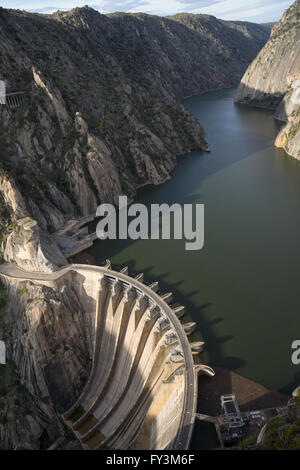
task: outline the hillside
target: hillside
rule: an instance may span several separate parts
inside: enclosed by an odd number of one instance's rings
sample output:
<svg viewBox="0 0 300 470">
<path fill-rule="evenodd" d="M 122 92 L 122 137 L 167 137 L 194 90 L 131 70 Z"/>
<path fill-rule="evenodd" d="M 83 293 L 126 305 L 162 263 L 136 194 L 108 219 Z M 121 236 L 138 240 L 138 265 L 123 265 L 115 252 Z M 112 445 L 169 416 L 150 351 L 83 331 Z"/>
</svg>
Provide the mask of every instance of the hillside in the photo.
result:
<svg viewBox="0 0 300 470">
<path fill-rule="evenodd" d="M 263 26 L 247 23 L 221 21 L 205 15 L 178 15 L 168 18 L 145 15 L 117 13 L 105 16 L 87 7 L 49 15 L 32 14 L 14 10 L 0 9 L 0 79 L 5 80 L 8 92 L 26 91 L 23 105 L 16 108 L 0 107 L 1 119 L 0 134 L 1 144 L 0 157 L 2 165 L 0 184 L 0 192 L 3 196 L 2 206 L 15 215 L 19 207 L 17 218 L 29 216 L 37 220 L 40 228 L 51 232 L 60 228 L 71 215 L 85 215 L 94 212 L 100 201 L 116 202 L 118 194 L 126 194 L 132 199 L 138 188 L 146 184 L 160 184 L 168 179 L 176 163 L 176 157 L 195 149 L 208 149 L 203 130 L 197 121 L 181 104 L 180 100 L 192 94 L 236 85 L 247 66 L 267 40 L 268 32 Z M 7 183 L 13 188 L 7 192 Z"/>
</svg>

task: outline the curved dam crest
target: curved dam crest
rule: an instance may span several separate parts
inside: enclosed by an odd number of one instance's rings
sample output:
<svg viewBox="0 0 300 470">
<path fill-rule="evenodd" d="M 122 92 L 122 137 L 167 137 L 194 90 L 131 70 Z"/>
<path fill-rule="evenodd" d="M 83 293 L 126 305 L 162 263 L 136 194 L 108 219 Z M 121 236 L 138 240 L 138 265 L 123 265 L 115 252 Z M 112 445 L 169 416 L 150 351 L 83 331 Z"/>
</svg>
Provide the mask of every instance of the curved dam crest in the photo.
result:
<svg viewBox="0 0 300 470">
<path fill-rule="evenodd" d="M 271 112 L 234 104 L 235 89 L 207 93 L 187 99 L 184 104 L 199 120 L 205 130 L 211 153 L 193 152 L 180 159 L 170 181 L 161 186 L 142 188 L 136 201 L 149 205 L 153 203 L 205 203 L 205 244 L 203 250 L 190 253 L 185 250 L 183 240 L 97 240 L 88 252 L 94 256 L 97 264 L 108 257 L 114 266 L 128 265 L 131 272 L 144 272 L 149 280 L 157 280 L 164 289 L 172 290 L 177 301 L 186 306 L 189 316 L 184 321 L 196 321 L 198 329 L 191 338 L 196 341 L 205 341 L 207 346 L 202 358 L 208 363 L 233 370 L 269 388 L 288 394 L 299 384 L 300 370 L 291 361 L 291 345 L 300 330 L 298 280 L 300 247 L 299 243 L 300 227 L 300 166 L 298 161 L 288 156 L 283 150 L 273 147 L 279 127 Z"/>
</svg>

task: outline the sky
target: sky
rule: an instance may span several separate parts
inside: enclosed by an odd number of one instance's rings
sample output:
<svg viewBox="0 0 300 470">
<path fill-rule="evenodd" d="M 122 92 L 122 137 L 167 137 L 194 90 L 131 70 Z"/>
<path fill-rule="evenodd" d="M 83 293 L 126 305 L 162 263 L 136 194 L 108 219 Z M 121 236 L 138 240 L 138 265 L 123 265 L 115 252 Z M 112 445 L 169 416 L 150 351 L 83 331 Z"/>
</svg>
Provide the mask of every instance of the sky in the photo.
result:
<svg viewBox="0 0 300 470">
<path fill-rule="evenodd" d="M 227 20 L 240 20 L 260 23 L 265 22 L 271 22 L 279 20 L 283 13 L 293 2 L 292 0 L 94 0 L 90 2 L 85 0 L 0 0 L 0 5 L 5 8 L 14 8 L 31 11 L 45 13 L 51 13 L 59 9 L 65 10 L 79 6 L 87 5 L 95 9 L 104 14 L 116 11 L 135 12 L 142 12 L 159 15 L 170 15 L 182 12 L 209 14 Z"/>
</svg>

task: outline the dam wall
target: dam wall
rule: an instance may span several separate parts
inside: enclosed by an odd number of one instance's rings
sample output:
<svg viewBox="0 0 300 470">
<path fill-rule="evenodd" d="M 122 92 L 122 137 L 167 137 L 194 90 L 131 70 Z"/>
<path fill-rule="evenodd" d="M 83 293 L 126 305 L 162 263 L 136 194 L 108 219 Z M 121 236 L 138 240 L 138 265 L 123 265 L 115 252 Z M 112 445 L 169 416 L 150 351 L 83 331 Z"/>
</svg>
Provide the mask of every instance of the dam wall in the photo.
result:
<svg viewBox="0 0 300 470">
<path fill-rule="evenodd" d="M 134 278 L 127 275 L 126 268 L 119 272 L 104 267 L 73 264 L 51 273 L 26 272 L 12 265 L 1 265 L 0 272 L 3 278 L 27 280 L 59 289 L 64 279 L 68 278 L 76 292 L 84 309 L 89 342 L 89 353 L 92 360 L 91 372 L 82 392 L 73 406 L 61 416 L 85 449 L 188 449 L 195 417 L 197 386 L 194 363 L 190 345 L 176 314 L 180 309 L 173 309 L 167 302 L 171 301 L 171 294 L 160 296 L 157 292 L 157 282 L 148 286 L 141 282 L 143 278 L 142 273 Z"/>
</svg>

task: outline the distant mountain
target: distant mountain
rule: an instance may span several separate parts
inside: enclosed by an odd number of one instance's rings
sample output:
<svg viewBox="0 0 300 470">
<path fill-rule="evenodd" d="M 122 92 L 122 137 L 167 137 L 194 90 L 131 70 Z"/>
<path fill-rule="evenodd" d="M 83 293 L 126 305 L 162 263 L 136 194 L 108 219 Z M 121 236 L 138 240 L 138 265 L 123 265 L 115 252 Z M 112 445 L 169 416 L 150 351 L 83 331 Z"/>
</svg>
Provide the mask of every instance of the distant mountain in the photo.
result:
<svg viewBox="0 0 300 470">
<path fill-rule="evenodd" d="M 260 25 L 265 27 L 269 30 L 271 31 L 274 26 L 275 26 L 276 22 L 270 22 L 268 23 L 261 23 Z"/>
</svg>

